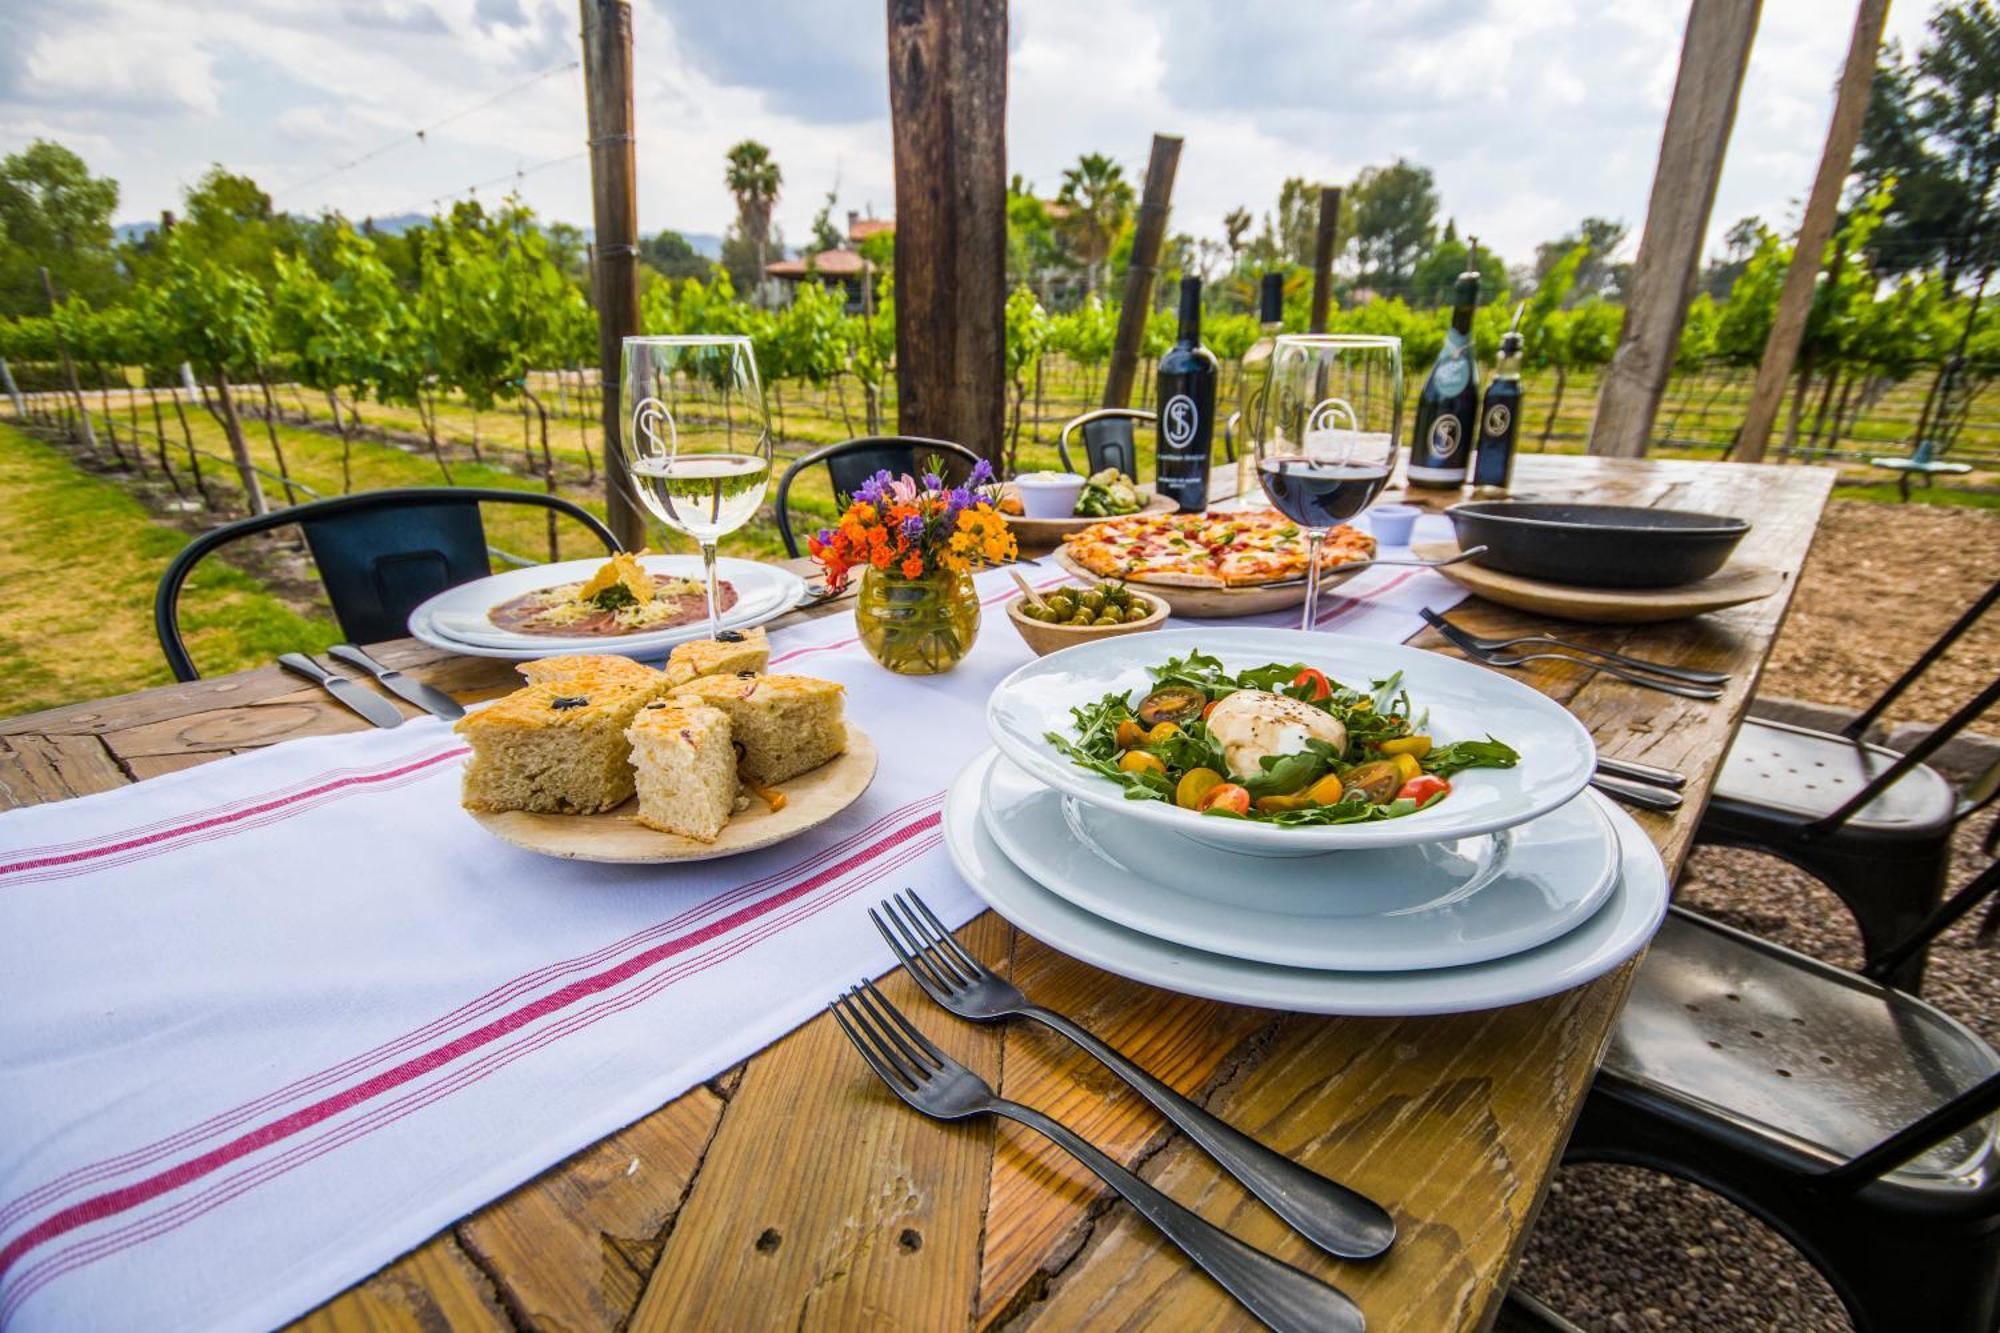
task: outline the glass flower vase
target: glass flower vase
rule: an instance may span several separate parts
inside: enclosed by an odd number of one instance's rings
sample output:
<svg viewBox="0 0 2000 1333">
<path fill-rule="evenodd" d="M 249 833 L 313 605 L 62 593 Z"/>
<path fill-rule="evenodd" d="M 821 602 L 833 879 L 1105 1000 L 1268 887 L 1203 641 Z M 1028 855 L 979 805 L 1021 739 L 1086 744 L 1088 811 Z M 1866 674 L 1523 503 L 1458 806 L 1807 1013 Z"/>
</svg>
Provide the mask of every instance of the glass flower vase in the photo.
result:
<svg viewBox="0 0 2000 1333">
<path fill-rule="evenodd" d="M 980 625 L 980 606 L 970 574 L 940 570 L 909 578 L 894 570 L 884 570 L 869 566 L 861 575 L 856 614 L 860 640 L 875 660 L 894 673 L 913 675 L 938 674 L 952 669 L 972 647 Z"/>
</svg>

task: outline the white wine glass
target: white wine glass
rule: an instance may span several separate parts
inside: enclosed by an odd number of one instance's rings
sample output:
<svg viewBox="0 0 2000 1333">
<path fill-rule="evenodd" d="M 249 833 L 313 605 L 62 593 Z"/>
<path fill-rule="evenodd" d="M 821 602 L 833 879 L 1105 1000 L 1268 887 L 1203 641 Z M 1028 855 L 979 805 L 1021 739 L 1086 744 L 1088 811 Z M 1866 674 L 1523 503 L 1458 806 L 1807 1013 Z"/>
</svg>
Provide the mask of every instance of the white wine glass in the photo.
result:
<svg viewBox="0 0 2000 1333">
<path fill-rule="evenodd" d="M 620 443 L 632 491 L 642 506 L 671 529 L 693 538 L 700 547 L 706 579 L 710 637 L 723 635 L 715 556 L 719 538 L 747 524 L 763 502 L 770 480 L 773 437 L 750 338 L 729 334 L 626 337 L 622 350 Z"/>
<path fill-rule="evenodd" d="M 1308 544 L 1308 567 L 1302 629 L 1315 627 L 1320 583 L 1320 551 L 1329 528 L 1363 511 L 1389 483 L 1402 433 L 1403 378 L 1401 340 L 1389 335 L 1280 335 L 1273 348 L 1269 383 L 1259 404 L 1254 436 L 1259 480 L 1272 505 L 1303 528 Z"/>
</svg>

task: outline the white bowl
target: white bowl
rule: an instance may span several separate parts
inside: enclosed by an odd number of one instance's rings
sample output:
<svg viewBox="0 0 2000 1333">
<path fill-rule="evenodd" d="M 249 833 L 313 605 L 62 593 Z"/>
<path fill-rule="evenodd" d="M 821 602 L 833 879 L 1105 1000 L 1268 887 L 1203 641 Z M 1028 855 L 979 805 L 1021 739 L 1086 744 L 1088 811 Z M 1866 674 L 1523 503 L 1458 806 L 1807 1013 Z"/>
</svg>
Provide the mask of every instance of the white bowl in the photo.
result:
<svg viewBox="0 0 2000 1333">
<path fill-rule="evenodd" d="M 1073 515 L 1078 497 L 1088 478 L 1076 473 L 1035 472 L 1017 476 L 1013 483 L 1020 498 L 1025 517 L 1037 519 L 1067 518 Z"/>
<path fill-rule="evenodd" d="M 1402 846 L 1489 833 L 1533 819 L 1569 801 L 1587 785 L 1597 757 L 1589 732 L 1558 703 L 1499 672 L 1403 645 L 1299 630 L 1216 626 L 1094 641 L 1042 657 L 1007 676 L 988 699 L 988 729 L 1001 752 L 1036 779 L 1066 794 L 1216 848 L 1262 856 L 1308 855 L 1339 849 Z M 1231 671 L 1279 661 L 1315 666 L 1340 683 L 1359 685 L 1401 672 L 1415 710 L 1428 713 L 1427 729 L 1442 743 L 1493 736 L 1515 748 L 1521 758 L 1513 769 L 1473 768 L 1454 775 L 1449 797 L 1406 817 L 1359 824 L 1293 827 L 1202 815 L 1159 800 L 1127 800 L 1124 787 L 1075 765 L 1050 743 L 1046 733 L 1072 734 L 1072 707 L 1096 702 L 1105 693 L 1129 691 L 1135 702 L 1153 687 L 1148 668 L 1196 650 L 1220 658 Z"/>
</svg>

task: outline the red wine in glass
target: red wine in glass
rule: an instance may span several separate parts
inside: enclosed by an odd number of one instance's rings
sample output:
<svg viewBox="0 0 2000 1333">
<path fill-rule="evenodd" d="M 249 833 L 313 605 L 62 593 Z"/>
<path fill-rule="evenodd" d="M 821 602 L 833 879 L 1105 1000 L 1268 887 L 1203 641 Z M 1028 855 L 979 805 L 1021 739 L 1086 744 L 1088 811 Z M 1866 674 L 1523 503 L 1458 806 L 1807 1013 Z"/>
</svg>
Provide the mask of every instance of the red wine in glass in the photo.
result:
<svg viewBox="0 0 2000 1333">
<path fill-rule="evenodd" d="M 1362 512 L 1386 486 L 1391 472 L 1389 462 L 1323 462 L 1297 456 L 1260 459 L 1258 475 L 1269 501 L 1288 518 L 1308 529 L 1324 529 Z"/>
</svg>

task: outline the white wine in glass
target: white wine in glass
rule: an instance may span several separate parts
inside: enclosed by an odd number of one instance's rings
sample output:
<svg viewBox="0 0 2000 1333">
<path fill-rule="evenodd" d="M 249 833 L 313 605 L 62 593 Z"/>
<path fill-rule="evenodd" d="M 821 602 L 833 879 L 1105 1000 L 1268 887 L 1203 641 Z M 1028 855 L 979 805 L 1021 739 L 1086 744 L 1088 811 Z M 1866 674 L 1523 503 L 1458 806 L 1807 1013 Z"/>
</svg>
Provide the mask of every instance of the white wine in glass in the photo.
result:
<svg viewBox="0 0 2000 1333">
<path fill-rule="evenodd" d="M 620 391 L 623 415 L 620 439 L 627 472 L 638 502 L 670 528 L 690 536 L 700 545 L 705 569 L 711 638 L 722 635 L 715 561 L 719 538 L 745 525 L 761 506 L 770 481 L 772 444 L 767 411 L 750 339 L 727 334 L 625 338 Z"/>
</svg>

